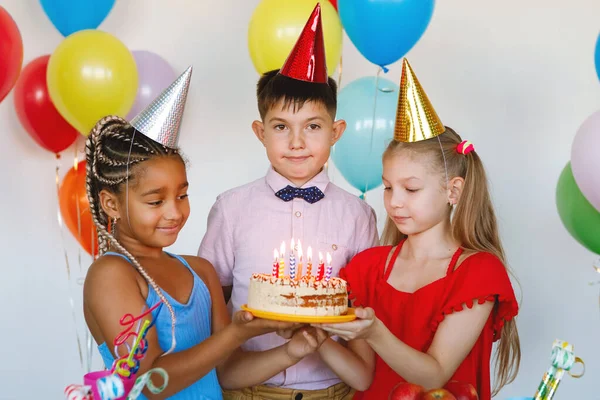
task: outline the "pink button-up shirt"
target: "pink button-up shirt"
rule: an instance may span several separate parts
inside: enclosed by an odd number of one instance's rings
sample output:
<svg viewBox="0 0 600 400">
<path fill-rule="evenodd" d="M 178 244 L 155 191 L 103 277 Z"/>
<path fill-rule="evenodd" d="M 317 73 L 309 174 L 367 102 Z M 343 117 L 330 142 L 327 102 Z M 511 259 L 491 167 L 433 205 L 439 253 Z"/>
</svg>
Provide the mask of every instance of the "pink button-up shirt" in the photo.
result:
<svg viewBox="0 0 600 400">
<path fill-rule="evenodd" d="M 303 274 L 306 270 L 306 252 L 309 245 L 313 248 L 313 274 L 317 271 L 319 250 L 325 256 L 328 251 L 332 257 L 332 275 L 337 276 L 341 267 L 345 266 L 357 252 L 378 245 L 378 237 L 375 213 L 367 203 L 330 182 L 326 172 L 322 171 L 302 187 L 317 186 L 326 196 L 312 205 L 299 197 L 287 202 L 275 196 L 276 192 L 293 183 L 269 167 L 266 177 L 219 195 L 209 214 L 207 231 L 198 251 L 199 256 L 208 260 L 214 265 L 223 286 L 233 286 L 229 307 L 232 312 L 238 311 L 247 301 L 249 281 L 252 273 L 271 273 L 273 262 L 273 249 L 279 249 L 282 241 L 286 241 L 286 254 L 289 258 L 290 240 L 301 241 L 304 257 Z M 337 384 L 341 380 L 322 361 L 316 353 L 306 357 L 300 362 L 268 380 L 265 384 L 303 390 L 318 390 Z M 282 345 L 287 341 L 273 333 L 251 339 L 242 346 L 249 351 L 263 351 Z M 286 274 L 289 262 L 286 258 Z"/>
</svg>

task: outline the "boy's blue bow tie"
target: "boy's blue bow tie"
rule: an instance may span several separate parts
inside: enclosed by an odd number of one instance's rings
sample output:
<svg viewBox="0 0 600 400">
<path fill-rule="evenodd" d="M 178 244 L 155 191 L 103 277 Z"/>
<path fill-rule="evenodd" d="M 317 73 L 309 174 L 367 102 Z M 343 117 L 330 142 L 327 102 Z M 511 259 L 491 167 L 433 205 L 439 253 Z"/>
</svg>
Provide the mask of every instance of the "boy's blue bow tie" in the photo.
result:
<svg viewBox="0 0 600 400">
<path fill-rule="evenodd" d="M 289 185 L 275 193 L 277 197 L 287 202 L 291 201 L 294 198 L 301 198 L 311 204 L 316 202 L 324 198 L 324 194 L 318 187 L 314 186 L 306 188 L 297 188 Z"/>
</svg>

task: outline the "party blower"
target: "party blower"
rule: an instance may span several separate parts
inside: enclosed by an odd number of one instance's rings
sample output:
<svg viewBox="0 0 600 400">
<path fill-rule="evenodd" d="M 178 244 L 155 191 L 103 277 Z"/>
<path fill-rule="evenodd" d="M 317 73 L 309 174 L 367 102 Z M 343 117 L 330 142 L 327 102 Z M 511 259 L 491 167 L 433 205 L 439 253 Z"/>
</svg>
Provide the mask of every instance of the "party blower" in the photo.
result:
<svg viewBox="0 0 600 400">
<path fill-rule="evenodd" d="M 127 313 L 120 320 L 120 324 L 126 327 L 114 340 L 114 352 L 117 357 L 110 370 L 96 371 L 84 375 L 84 385 L 68 385 L 64 392 L 67 400 L 134 400 L 138 398 L 146 386 L 151 393 L 156 394 L 161 393 L 166 387 L 168 383 L 168 374 L 163 368 L 154 368 L 141 375 L 136 377 L 140 364 L 148 348 L 148 343 L 146 339 L 146 334 L 156 321 L 156 317 L 162 308 L 163 303 L 158 303 L 137 317 Z M 163 379 L 163 385 L 155 387 L 150 378 L 154 374 L 158 374 Z M 119 355 L 119 347 L 124 345 L 128 351 L 125 355 Z M 153 320 L 143 319 L 156 310 Z M 131 346 L 125 342 L 133 337 L 133 343 Z M 136 329 L 132 330 L 136 324 Z"/>
<path fill-rule="evenodd" d="M 550 368 L 546 371 L 538 388 L 532 400 L 551 400 L 556 392 L 561 380 L 566 372 L 574 378 L 579 378 L 583 376 L 585 372 L 585 365 L 582 359 L 574 355 L 573 350 L 573 345 L 560 340 L 555 340 L 552 347 L 551 364 Z M 581 364 L 584 370 L 579 374 L 573 374 L 569 371 L 577 363 Z"/>
</svg>

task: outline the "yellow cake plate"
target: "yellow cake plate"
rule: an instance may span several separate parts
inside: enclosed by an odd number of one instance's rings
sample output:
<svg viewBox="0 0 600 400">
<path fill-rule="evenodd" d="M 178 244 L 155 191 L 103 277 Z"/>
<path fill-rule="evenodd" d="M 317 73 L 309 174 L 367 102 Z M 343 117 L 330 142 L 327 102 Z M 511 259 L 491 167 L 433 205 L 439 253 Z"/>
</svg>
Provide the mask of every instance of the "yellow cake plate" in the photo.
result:
<svg viewBox="0 0 600 400">
<path fill-rule="evenodd" d="M 242 310 L 250 312 L 254 316 L 260 318 L 279 321 L 305 323 L 338 323 L 349 322 L 355 320 L 356 316 L 354 312 L 354 308 L 348 308 L 347 314 L 336 316 L 315 316 L 297 315 L 283 314 L 264 311 L 252 309 L 247 306 L 247 303 L 241 306 Z"/>
</svg>

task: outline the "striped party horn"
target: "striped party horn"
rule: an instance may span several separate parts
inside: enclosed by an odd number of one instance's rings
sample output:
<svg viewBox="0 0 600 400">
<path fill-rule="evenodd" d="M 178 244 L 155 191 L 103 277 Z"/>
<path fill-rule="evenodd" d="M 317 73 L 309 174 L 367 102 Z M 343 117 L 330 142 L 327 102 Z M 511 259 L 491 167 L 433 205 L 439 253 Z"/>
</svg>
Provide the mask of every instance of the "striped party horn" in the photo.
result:
<svg viewBox="0 0 600 400">
<path fill-rule="evenodd" d="M 64 391 L 67 400 L 92 400 L 91 387 L 89 386 L 72 384 L 66 387 Z"/>
<path fill-rule="evenodd" d="M 126 390 L 123 382 L 120 377 L 116 374 L 110 374 L 97 380 L 97 389 L 100 396 L 100 400 L 112 400 L 124 397 L 126 393 Z"/>
<path fill-rule="evenodd" d="M 555 340 L 552 347 L 551 364 L 550 368 L 546 371 L 538 388 L 534 396 L 534 400 L 551 400 L 556 392 L 561 380 L 566 372 L 574 378 L 580 378 L 585 373 L 585 364 L 579 357 L 575 357 L 573 351 L 573 346 L 567 342 L 559 340 Z M 570 372 L 571 368 L 578 363 L 582 364 L 584 370 L 579 374 L 575 375 Z"/>
</svg>

